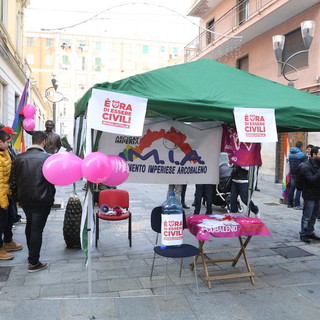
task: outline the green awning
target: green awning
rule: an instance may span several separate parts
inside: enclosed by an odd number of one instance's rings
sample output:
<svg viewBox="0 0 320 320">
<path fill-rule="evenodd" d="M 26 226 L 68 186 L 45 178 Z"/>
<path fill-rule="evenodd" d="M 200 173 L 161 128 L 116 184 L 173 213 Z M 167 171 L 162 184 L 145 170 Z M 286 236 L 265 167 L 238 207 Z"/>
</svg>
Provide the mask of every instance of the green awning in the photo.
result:
<svg viewBox="0 0 320 320">
<path fill-rule="evenodd" d="M 212 60 L 203 59 L 197 61 L 159 69 L 134 76 L 111 83 L 107 82 L 95 85 L 76 103 L 75 118 L 84 113 L 91 95 L 92 88 L 107 90 L 146 98 L 148 99 L 147 112 L 148 116 L 162 115 L 171 119 L 181 120 L 190 122 L 199 121 L 217 120 L 227 124 L 234 124 L 233 107 L 254 108 L 271 108 L 275 109 L 277 127 L 279 132 L 302 131 L 320 131 L 320 97 L 265 79 Z"/>
</svg>

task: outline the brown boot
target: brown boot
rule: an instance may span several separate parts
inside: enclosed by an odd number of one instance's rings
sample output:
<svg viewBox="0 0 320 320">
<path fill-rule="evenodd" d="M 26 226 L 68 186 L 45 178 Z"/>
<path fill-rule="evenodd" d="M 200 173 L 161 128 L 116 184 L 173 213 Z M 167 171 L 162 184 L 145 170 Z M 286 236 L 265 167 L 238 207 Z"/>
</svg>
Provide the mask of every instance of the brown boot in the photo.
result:
<svg viewBox="0 0 320 320">
<path fill-rule="evenodd" d="M 12 251 L 18 251 L 22 249 L 23 248 L 22 244 L 18 244 L 13 241 L 12 241 L 8 243 L 3 243 L 3 249 L 7 251 L 7 252 Z"/>
<path fill-rule="evenodd" d="M 0 260 L 10 260 L 14 258 L 13 254 L 9 253 L 1 247 L 0 250 Z"/>
</svg>

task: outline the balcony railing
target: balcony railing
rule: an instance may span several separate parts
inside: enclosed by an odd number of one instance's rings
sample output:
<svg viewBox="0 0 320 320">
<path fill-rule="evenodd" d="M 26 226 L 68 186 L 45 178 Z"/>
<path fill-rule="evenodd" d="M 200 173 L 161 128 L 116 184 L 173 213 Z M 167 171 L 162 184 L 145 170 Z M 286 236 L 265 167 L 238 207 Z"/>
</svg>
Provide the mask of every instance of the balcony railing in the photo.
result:
<svg viewBox="0 0 320 320">
<path fill-rule="evenodd" d="M 215 46 L 219 40 L 225 37 L 224 35 L 229 35 L 248 21 L 257 14 L 269 4 L 272 2 L 276 2 L 278 0 L 243 0 L 233 7 L 216 21 L 213 24 L 210 29 L 211 30 L 219 34 L 212 33 L 207 31 L 203 31 L 200 35 L 188 44 L 185 48 L 185 63 L 191 60 L 202 52 L 210 46 L 211 47 Z"/>
</svg>

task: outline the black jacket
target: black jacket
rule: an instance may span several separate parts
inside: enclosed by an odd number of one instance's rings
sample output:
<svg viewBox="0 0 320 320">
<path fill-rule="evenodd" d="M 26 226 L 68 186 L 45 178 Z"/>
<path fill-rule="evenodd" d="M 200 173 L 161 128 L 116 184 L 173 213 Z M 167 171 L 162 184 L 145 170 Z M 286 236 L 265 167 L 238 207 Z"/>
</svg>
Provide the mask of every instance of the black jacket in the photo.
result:
<svg viewBox="0 0 320 320">
<path fill-rule="evenodd" d="M 235 180 L 248 180 L 248 170 L 245 169 L 238 165 L 234 165 L 234 166 L 232 174 L 232 179 Z"/>
<path fill-rule="evenodd" d="M 313 158 L 309 158 L 306 162 L 302 162 L 299 166 L 299 169 L 303 178 L 304 183 L 303 186 L 302 195 L 303 199 L 310 200 L 320 200 L 320 187 L 319 189 L 320 181 L 320 169 L 319 165 Z"/>
<path fill-rule="evenodd" d="M 33 146 L 25 152 L 18 154 L 13 162 L 12 173 L 13 176 L 11 180 L 15 182 L 12 186 L 13 196 L 15 200 L 23 207 L 35 207 L 51 205 L 52 206 L 54 202 L 55 186 L 46 180 L 42 172 L 42 168 L 45 160 L 51 155 L 37 147 Z"/>
</svg>

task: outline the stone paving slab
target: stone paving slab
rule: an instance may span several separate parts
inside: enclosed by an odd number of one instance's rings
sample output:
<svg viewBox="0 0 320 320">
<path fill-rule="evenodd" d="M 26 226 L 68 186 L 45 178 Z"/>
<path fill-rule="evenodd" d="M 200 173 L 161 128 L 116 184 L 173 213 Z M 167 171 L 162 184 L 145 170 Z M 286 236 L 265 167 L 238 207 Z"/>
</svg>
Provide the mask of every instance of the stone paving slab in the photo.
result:
<svg viewBox="0 0 320 320">
<path fill-rule="evenodd" d="M 50 263 L 49 268 L 38 273 L 31 274 L 27 273 L 27 249 L 17 252 L 13 261 L 0 261 L 0 320 L 39 319 L 71 319 L 82 320 L 94 315 L 96 319 L 128 320 L 179 319 L 187 320 L 222 319 L 235 320 L 302 319 L 314 319 L 320 310 L 320 243 L 314 242 L 308 245 L 299 241 L 299 233 L 301 212 L 279 204 L 280 185 L 260 181 L 259 186 L 261 192 L 254 193 L 254 201 L 259 205 L 262 219 L 272 233 L 272 237 L 254 237 L 247 248 L 247 255 L 255 275 L 255 285 L 251 284 L 249 278 L 227 279 L 213 282 L 210 290 L 203 280 L 203 269 L 198 265 L 198 276 L 200 297 L 196 296 L 196 288 L 194 275 L 189 268 L 190 259 L 185 259 L 181 279 L 179 275 L 179 261 L 168 260 L 168 300 L 164 301 L 165 259 L 157 258 L 152 281 L 150 277 L 155 235 L 150 226 L 150 213 L 152 208 L 162 203 L 166 196 L 167 185 L 146 185 L 124 184 L 121 188 L 129 190 L 131 199 L 131 208 L 133 215 L 133 246 L 129 248 L 127 236 L 127 223 L 118 224 L 104 221 L 100 224 L 101 234 L 98 248 L 92 247 L 91 275 L 92 281 L 92 294 L 89 298 L 88 270 L 85 265 L 85 254 L 79 249 L 68 249 L 65 245 L 62 229 L 64 217 L 64 209 L 54 209 L 51 213 L 44 231 L 41 259 Z M 229 263 L 220 263 L 210 266 L 210 273 L 215 274 L 242 272 L 246 267 L 241 258 L 234 269 Z M 213 239 L 205 244 L 207 248 L 222 247 L 238 244 L 236 239 Z M 72 191 L 72 186 L 57 187 L 57 195 L 65 204 Z M 14 239 L 25 245 L 24 224 L 17 224 L 14 230 Z M 227 249 L 222 252 L 214 252 L 213 257 L 233 257 L 235 250 Z M 193 200 L 194 186 L 188 186 L 186 200 L 190 206 Z M 196 239 L 186 230 L 183 241 L 197 245 Z M 76 183 L 79 197 L 83 197 L 82 182 Z M 224 212 L 224 208 L 214 207 L 216 212 Z M 316 232 L 320 233 L 320 223 L 316 222 Z M 187 215 L 192 214 L 194 207 L 186 210 Z"/>
</svg>

